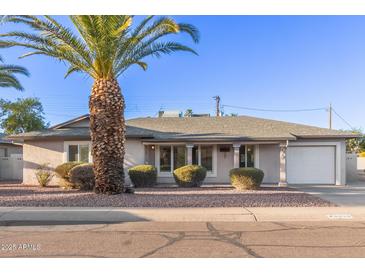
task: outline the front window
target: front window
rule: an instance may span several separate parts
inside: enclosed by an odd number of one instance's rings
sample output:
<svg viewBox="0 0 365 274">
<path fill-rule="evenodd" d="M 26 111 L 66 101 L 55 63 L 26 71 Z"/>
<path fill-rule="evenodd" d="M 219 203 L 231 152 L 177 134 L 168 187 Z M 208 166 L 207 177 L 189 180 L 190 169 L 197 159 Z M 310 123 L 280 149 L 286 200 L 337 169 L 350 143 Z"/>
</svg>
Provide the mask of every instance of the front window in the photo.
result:
<svg viewBox="0 0 365 274">
<path fill-rule="evenodd" d="M 159 168 L 160 172 L 170 172 L 170 173 L 174 170 L 187 164 L 187 150 L 185 145 L 162 145 L 159 147 L 160 159 L 160 166 Z M 196 165 L 200 165 L 206 168 L 209 173 L 213 171 L 213 145 L 202 145 L 200 146 L 194 146 L 192 149 L 192 164 Z"/>
<path fill-rule="evenodd" d="M 145 164 L 149 165 L 153 165 L 154 167 L 155 163 L 155 146 L 153 145 L 146 145 L 145 148 Z"/>
<path fill-rule="evenodd" d="M 194 146 L 192 149 L 192 164 L 195 165 L 199 165 L 199 148 L 198 146 Z"/>
<path fill-rule="evenodd" d="M 247 148 L 247 167 L 254 167 L 254 146 L 250 145 L 248 145 Z"/>
<path fill-rule="evenodd" d="M 90 155 L 90 151 L 89 144 L 71 144 L 73 145 L 68 145 L 68 159 L 66 159 L 70 162 L 76 161 L 80 162 L 84 162 L 86 163 L 91 162 Z"/>
<path fill-rule="evenodd" d="M 239 166 L 242 167 L 254 167 L 254 146 L 252 145 L 241 145 L 239 151 Z"/>
<path fill-rule="evenodd" d="M 242 167 L 246 167 L 246 146 L 240 146 L 239 151 L 239 166 Z"/>
<path fill-rule="evenodd" d="M 186 165 L 186 147 L 184 146 L 174 146 L 173 149 L 174 165 L 174 170 L 185 165 Z"/>
<path fill-rule="evenodd" d="M 160 171 L 163 172 L 171 172 L 171 146 L 160 146 Z"/>
<path fill-rule="evenodd" d="M 205 167 L 207 170 L 208 171 L 212 171 L 213 169 L 213 147 L 211 146 L 201 146 L 201 166 Z"/>
<path fill-rule="evenodd" d="M 78 161 L 78 145 L 69 145 L 68 152 L 68 160 L 69 162 Z"/>
<path fill-rule="evenodd" d="M 89 162 L 89 145 L 79 145 L 79 161 L 81 162 L 85 162 L 85 163 Z"/>
</svg>

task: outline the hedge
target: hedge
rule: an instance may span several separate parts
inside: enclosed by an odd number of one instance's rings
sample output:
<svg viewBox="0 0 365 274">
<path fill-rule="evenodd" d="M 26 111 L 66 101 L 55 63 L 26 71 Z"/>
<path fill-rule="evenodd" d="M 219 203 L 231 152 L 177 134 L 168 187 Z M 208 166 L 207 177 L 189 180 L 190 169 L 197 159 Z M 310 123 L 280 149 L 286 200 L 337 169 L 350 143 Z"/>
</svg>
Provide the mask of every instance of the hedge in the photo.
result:
<svg viewBox="0 0 365 274">
<path fill-rule="evenodd" d="M 64 179 L 69 180 L 69 173 L 72 168 L 78 165 L 83 164 L 82 162 L 67 162 L 60 165 L 55 168 L 55 172 L 59 177 Z"/>
<path fill-rule="evenodd" d="M 262 170 L 255 168 L 236 168 L 231 170 L 229 174 L 230 178 L 231 184 L 234 187 L 239 190 L 254 189 L 258 189 L 260 186 L 262 182 L 264 176 L 264 172 Z"/>
<path fill-rule="evenodd" d="M 72 187 L 75 188 L 83 190 L 93 190 L 95 185 L 95 178 L 93 170 L 93 165 L 88 163 L 84 164 L 81 164 L 74 167 L 70 170 L 69 175 L 69 179 L 70 183 L 74 186 Z"/>
<path fill-rule="evenodd" d="M 206 176 L 207 171 L 204 167 L 197 165 L 187 165 L 176 169 L 175 169 L 173 173 L 175 181 L 180 187 L 200 187 L 202 184 Z"/>
<path fill-rule="evenodd" d="M 130 178 L 132 182 L 136 188 L 141 187 L 151 187 L 155 185 L 157 181 L 157 168 L 151 165 L 138 165 L 129 169 L 128 172 Z"/>
</svg>

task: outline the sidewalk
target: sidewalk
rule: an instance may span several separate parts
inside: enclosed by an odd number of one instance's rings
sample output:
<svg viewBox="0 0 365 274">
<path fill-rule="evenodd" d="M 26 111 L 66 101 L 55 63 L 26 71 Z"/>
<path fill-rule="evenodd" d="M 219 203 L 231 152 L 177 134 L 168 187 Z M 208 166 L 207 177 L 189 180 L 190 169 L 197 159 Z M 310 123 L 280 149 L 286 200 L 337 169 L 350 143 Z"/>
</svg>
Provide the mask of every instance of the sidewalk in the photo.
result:
<svg viewBox="0 0 365 274">
<path fill-rule="evenodd" d="M 365 181 L 358 181 L 356 182 L 348 182 L 346 186 L 324 185 L 299 185 L 291 186 L 298 190 L 331 202 L 339 206 L 348 207 L 360 207 L 365 206 Z"/>
<path fill-rule="evenodd" d="M 10 208 L 2 207 L 0 210 L 0 226 L 15 224 L 40 223 L 69 224 L 90 224 L 132 222 L 220 222 L 264 222 L 287 221 L 336 221 L 340 220 L 365 221 L 365 207 L 300 207 L 296 208 L 292 207 L 252 208 L 43 208 L 27 208 L 23 207 L 15 208 Z"/>
</svg>

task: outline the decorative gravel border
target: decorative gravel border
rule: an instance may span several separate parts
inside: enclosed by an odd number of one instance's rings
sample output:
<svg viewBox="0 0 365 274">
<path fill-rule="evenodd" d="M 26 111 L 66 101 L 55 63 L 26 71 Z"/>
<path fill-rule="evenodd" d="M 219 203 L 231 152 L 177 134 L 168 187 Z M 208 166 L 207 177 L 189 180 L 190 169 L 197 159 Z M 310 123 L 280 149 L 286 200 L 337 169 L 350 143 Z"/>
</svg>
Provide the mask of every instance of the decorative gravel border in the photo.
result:
<svg viewBox="0 0 365 274">
<path fill-rule="evenodd" d="M 290 188 L 264 187 L 258 190 L 250 190 L 241 192 L 229 187 L 214 187 L 188 188 L 190 189 L 169 187 L 161 188 L 146 188 L 136 189 L 135 194 L 105 195 L 98 195 L 91 192 L 72 190 L 64 190 L 57 187 L 49 187 L 43 188 L 32 186 L 28 186 L 17 184 L 6 184 L 0 183 L 0 206 L 3 207 L 98 207 L 160 207 L 164 208 L 189 207 L 317 207 L 336 206 L 333 204 L 320 198 Z"/>
</svg>

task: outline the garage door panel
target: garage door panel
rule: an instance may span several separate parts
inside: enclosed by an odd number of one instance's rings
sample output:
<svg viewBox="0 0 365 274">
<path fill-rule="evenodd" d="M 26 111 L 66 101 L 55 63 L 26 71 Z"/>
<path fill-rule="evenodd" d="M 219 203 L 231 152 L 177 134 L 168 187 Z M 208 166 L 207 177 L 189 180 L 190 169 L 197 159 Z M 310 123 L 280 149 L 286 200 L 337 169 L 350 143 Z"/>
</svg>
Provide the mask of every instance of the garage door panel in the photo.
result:
<svg viewBox="0 0 365 274">
<path fill-rule="evenodd" d="M 335 146 L 300 146 L 294 147 L 288 147 L 287 156 L 287 179 L 289 184 L 335 184 Z"/>
</svg>

